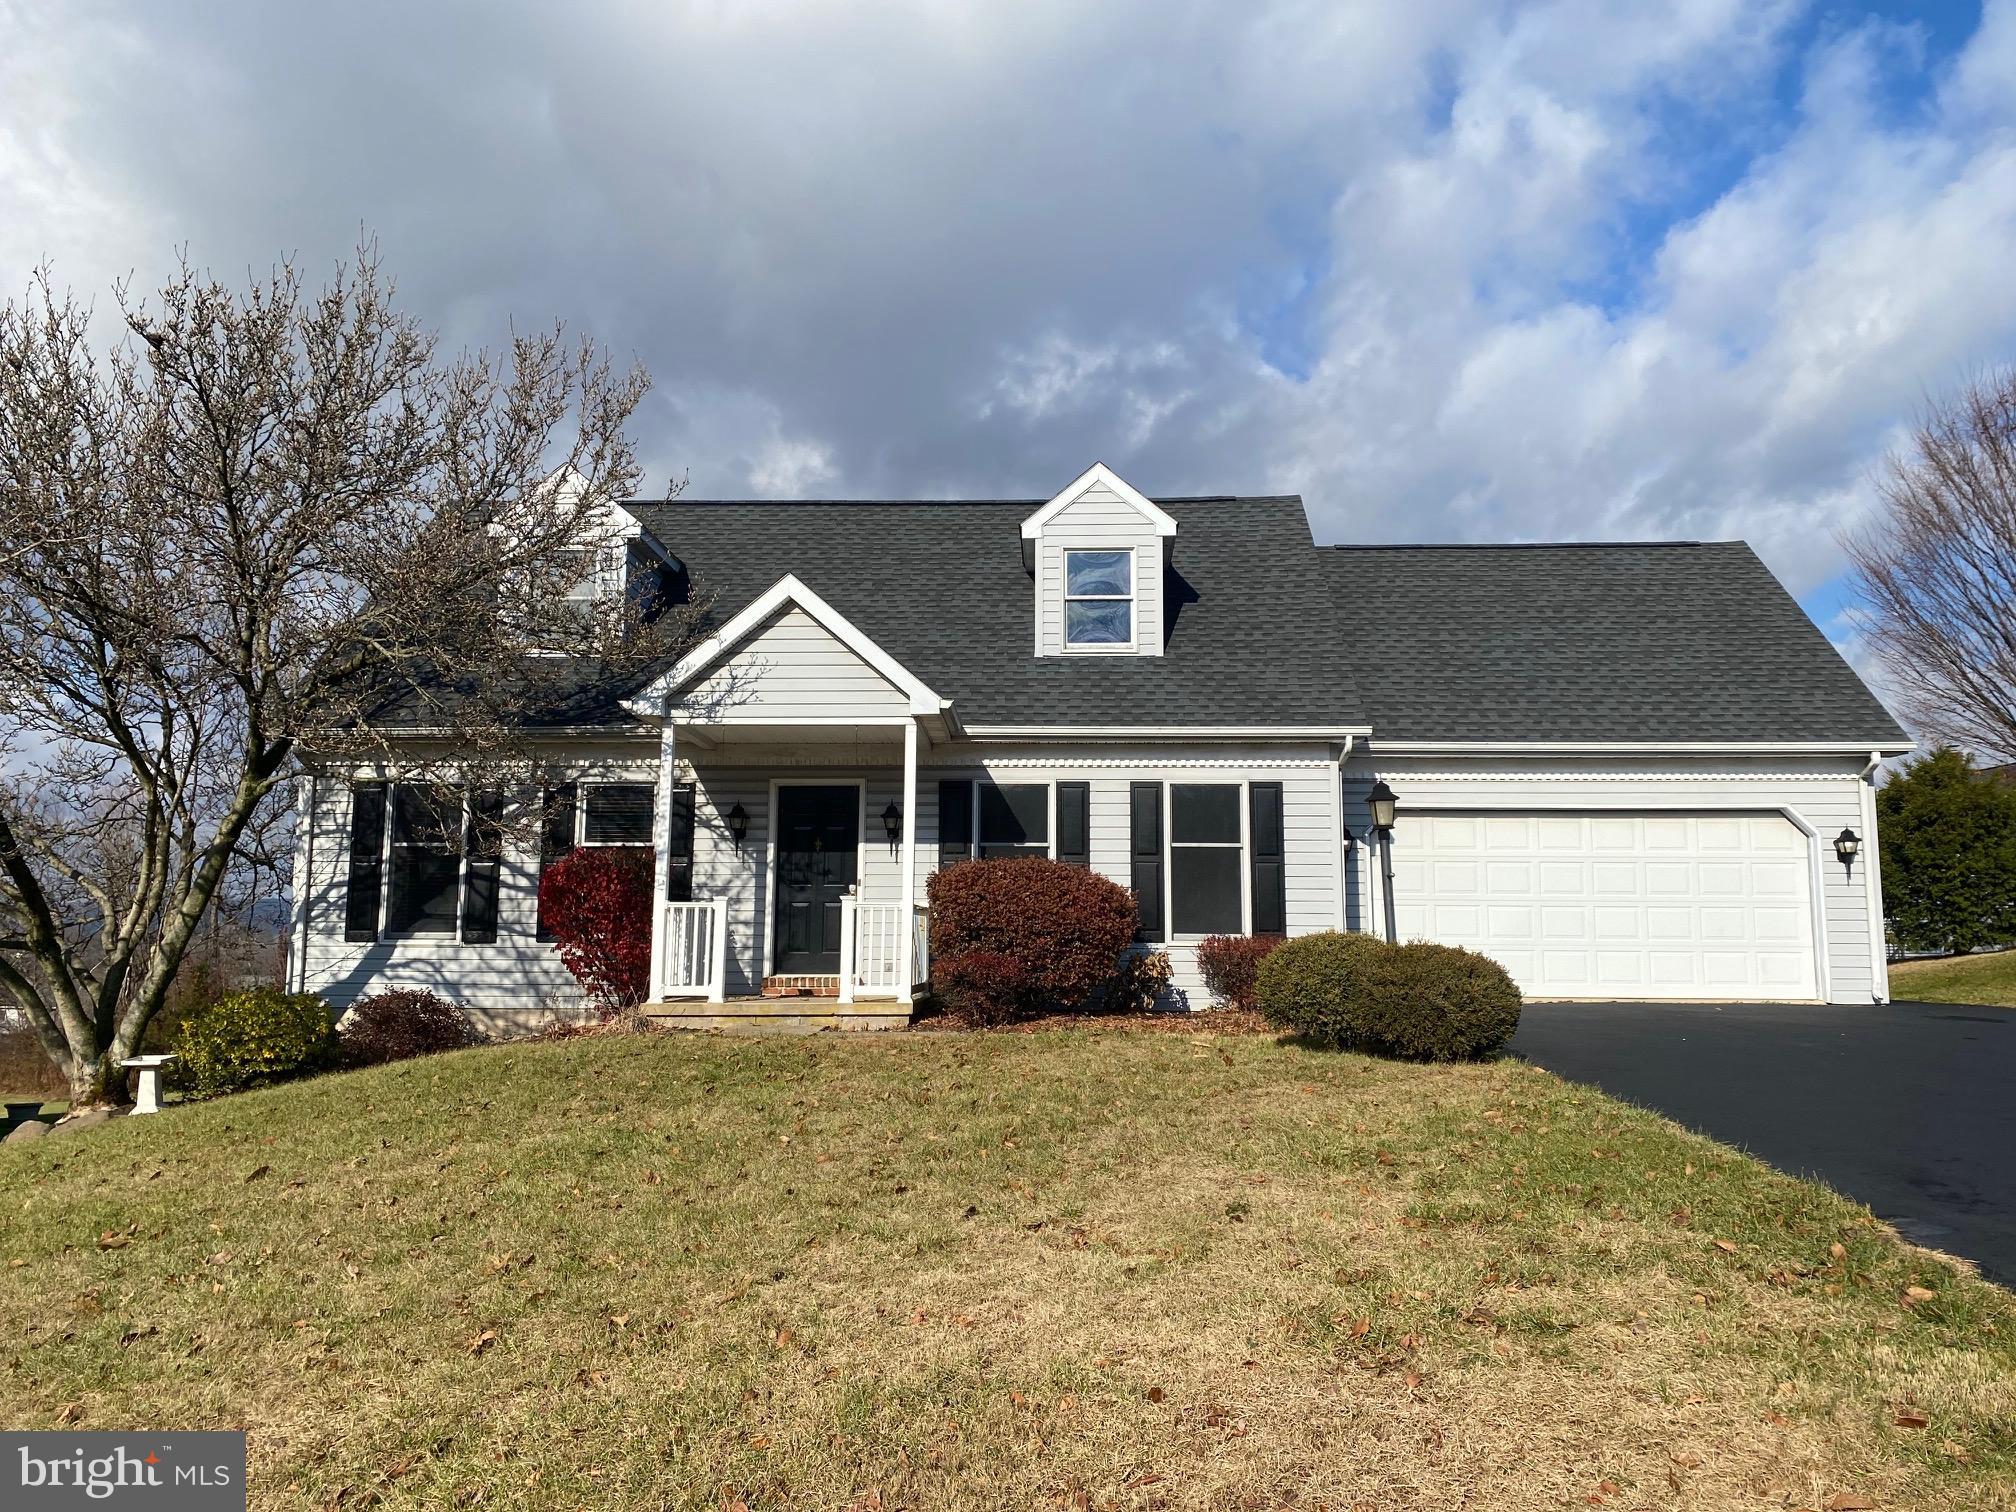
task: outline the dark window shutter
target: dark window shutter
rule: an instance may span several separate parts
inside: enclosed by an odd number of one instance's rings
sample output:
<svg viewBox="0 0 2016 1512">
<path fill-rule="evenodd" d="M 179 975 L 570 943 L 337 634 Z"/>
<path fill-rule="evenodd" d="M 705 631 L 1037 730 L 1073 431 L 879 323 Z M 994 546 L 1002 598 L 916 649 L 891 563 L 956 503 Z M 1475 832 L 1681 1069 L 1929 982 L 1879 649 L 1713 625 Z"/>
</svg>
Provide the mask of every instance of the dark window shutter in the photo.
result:
<svg viewBox="0 0 2016 1512">
<path fill-rule="evenodd" d="M 692 783 L 676 783 L 673 789 L 668 832 L 667 901 L 684 902 L 692 900 L 694 857 L 696 785 Z"/>
<path fill-rule="evenodd" d="M 1130 878 L 1137 905 L 1138 922 L 1137 939 L 1143 942 L 1161 942 L 1164 938 L 1163 899 L 1163 788 L 1160 782 L 1137 782 L 1130 784 Z"/>
<path fill-rule="evenodd" d="M 1065 863 L 1089 867 L 1089 782 L 1062 782 L 1057 785 L 1057 858 Z"/>
<path fill-rule="evenodd" d="M 939 782 L 939 866 L 943 868 L 970 858 L 972 851 L 972 782 L 955 780 Z"/>
<path fill-rule="evenodd" d="M 495 791 L 479 791 L 472 798 L 467 841 L 468 855 L 463 898 L 462 937 L 464 944 L 494 944 L 497 931 L 502 834 L 503 794 Z"/>
<path fill-rule="evenodd" d="M 1282 783 L 1253 783 L 1249 787 L 1251 863 L 1252 932 L 1256 934 L 1285 934 L 1285 846 Z"/>
<path fill-rule="evenodd" d="M 353 785 L 350 850 L 348 867 L 345 941 L 368 942 L 377 940 L 382 888 L 384 838 L 387 800 L 386 783 Z"/>
<path fill-rule="evenodd" d="M 545 790 L 543 797 L 542 829 L 539 873 L 542 880 L 546 868 L 573 849 L 576 824 L 577 789 L 575 784 L 566 784 Z M 539 920 L 536 933 L 538 939 L 550 941 L 553 937 L 543 916 Z"/>
</svg>

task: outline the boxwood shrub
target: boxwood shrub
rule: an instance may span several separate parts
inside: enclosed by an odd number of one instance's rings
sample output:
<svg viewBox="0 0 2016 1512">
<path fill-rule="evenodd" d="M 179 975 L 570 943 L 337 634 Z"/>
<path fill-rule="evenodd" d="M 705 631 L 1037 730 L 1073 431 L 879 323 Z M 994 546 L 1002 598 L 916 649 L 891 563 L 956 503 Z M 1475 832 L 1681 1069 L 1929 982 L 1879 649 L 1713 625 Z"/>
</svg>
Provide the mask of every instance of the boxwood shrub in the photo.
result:
<svg viewBox="0 0 2016 1512">
<path fill-rule="evenodd" d="M 194 1096 L 215 1096 L 329 1068 L 337 1059 L 337 1042 L 329 1007 L 318 994 L 288 994 L 268 986 L 230 994 L 196 1012 L 184 1023 L 173 1045 L 175 1080 Z"/>
<path fill-rule="evenodd" d="M 1326 1045 L 1339 1046 L 1354 1042 L 1352 1007 L 1373 958 L 1390 948 L 1373 936 L 1355 932 L 1326 931 L 1283 941 L 1258 964 L 1254 991 L 1260 1010 L 1273 1025 Z"/>
<path fill-rule="evenodd" d="M 1052 1009 L 1081 1007 L 1110 980 L 1137 927 L 1133 896 L 1123 887 L 1087 869 L 1039 857 L 1012 857 L 961 862 L 934 874 L 929 882 L 932 987 L 960 1014 L 993 1022 Z M 960 958 L 974 952 L 986 953 L 982 962 L 963 962 Z"/>
<path fill-rule="evenodd" d="M 1357 1040 L 1362 1048 L 1407 1059 L 1445 1061 L 1476 1058 L 1500 1050 L 1518 1027 L 1523 997 L 1502 966 L 1485 956 L 1454 946 L 1419 942 L 1384 947 L 1374 956 L 1362 990 L 1353 997 L 1351 1013 Z"/>
</svg>

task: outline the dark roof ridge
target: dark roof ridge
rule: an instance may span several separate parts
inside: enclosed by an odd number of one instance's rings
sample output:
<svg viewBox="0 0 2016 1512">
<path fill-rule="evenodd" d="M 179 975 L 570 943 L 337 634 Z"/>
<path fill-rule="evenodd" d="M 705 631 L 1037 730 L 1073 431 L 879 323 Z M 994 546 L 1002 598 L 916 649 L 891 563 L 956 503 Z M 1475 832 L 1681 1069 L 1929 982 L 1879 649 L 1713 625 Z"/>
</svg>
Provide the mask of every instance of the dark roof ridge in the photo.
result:
<svg viewBox="0 0 2016 1512">
<path fill-rule="evenodd" d="M 1748 544 L 1741 540 L 1662 539 L 1658 540 L 1578 541 L 1375 543 L 1369 542 L 1330 543 L 1325 549 L 1341 551 L 1392 551 L 1588 549 L 1695 548 L 1706 546 L 1739 546 Z"/>
<path fill-rule="evenodd" d="M 896 506 L 924 507 L 965 506 L 1024 507 L 1036 511 L 1051 501 L 1047 499 L 989 498 L 688 498 L 677 496 L 667 499 L 633 498 L 618 501 L 623 507 L 671 508 L 703 506 L 711 507 Z M 1174 505 L 1213 503 L 1303 503 L 1300 494 L 1247 495 L 1239 494 L 1211 494 L 1205 495 L 1151 497 L 1151 503 Z"/>
</svg>

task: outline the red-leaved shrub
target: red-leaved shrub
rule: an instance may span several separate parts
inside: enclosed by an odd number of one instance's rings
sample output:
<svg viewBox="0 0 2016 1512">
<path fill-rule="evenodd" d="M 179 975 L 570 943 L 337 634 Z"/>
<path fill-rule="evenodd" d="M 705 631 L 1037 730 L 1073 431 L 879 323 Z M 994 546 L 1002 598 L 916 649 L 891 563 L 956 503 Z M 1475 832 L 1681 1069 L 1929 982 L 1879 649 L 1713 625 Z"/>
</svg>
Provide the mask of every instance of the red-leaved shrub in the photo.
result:
<svg viewBox="0 0 2016 1512">
<path fill-rule="evenodd" d="M 933 966 L 933 990 L 943 1000 L 952 1016 L 974 1027 L 990 1027 L 1012 1021 L 1029 1011 L 1034 998 L 1028 974 L 1019 961 L 999 951 L 972 948 L 949 957 Z"/>
<path fill-rule="evenodd" d="M 547 867 L 539 888 L 539 915 L 553 937 L 554 947 L 605 1022 L 642 1002 L 648 992 L 652 937 L 652 851 L 642 847 L 582 846 Z"/>
<path fill-rule="evenodd" d="M 1134 900 L 1127 890 L 1087 869 L 1034 856 L 962 862 L 934 874 L 929 882 L 932 983 L 960 1015 L 995 1022 L 1056 1007 L 1077 1008 L 1109 981 L 1137 926 Z M 960 961 L 971 952 L 998 958 L 975 964 Z"/>
<path fill-rule="evenodd" d="M 357 1000 L 343 1017 L 337 1035 L 344 1060 L 354 1066 L 366 1066 L 467 1047 L 479 1043 L 482 1038 L 459 1007 L 427 989 L 394 989 Z"/>
<path fill-rule="evenodd" d="M 1261 962 L 1283 943 L 1283 937 L 1274 935 L 1249 936 L 1217 935 L 1204 938 L 1197 947 L 1198 968 L 1208 989 L 1225 1006 L 1251 1011 L 1257 1006 L 1257 976 Z"/>
</svg>

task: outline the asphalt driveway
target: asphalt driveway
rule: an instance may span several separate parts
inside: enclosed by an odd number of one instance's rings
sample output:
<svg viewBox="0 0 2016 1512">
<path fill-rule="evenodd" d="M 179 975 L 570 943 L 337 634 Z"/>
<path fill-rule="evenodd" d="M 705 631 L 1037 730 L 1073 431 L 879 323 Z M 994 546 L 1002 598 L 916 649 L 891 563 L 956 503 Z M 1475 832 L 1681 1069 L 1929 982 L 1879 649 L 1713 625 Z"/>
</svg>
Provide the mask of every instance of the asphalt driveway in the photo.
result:
<svg viewBox="0 0 2016 1512">
<path fill-rule="evenodd" d="M 1914 1003 L 1878 1006 L 1529 1004 L 1510 1050 L 1557 1073 L 1650 1108 L 1796 1175 L 1813 1176 L 1867 1205 L 1913 1241 L 1977 1261 L 1985 1275 L 2006 1285 L 2016 1284 L 2016 1010 Z"/>
</svg>

